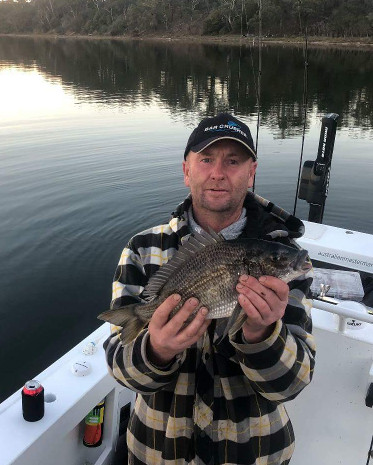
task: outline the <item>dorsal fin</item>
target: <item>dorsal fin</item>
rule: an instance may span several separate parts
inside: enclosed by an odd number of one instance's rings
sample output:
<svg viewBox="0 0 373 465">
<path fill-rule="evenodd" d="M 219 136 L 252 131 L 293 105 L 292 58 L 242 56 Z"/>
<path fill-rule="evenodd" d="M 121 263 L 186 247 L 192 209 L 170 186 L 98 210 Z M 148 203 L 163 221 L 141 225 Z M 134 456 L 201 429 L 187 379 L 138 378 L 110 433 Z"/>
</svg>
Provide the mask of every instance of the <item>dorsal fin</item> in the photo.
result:
<svg viewBox="0 0 373 465">
<path fill-rule="evenodd" d="M 187 241 L 183 243 L 168 262 L 159 269 L 150 279 L 143 292 L 144 297 L 151 300 L 157 296 L 165 284 L 175 273 L 188 260 L 198 252 L 208 246 L 224 241 L 224 237 L 212 231 L 208 233 L 204 231 L 201 233 L 195 233 L 191 234 Z"/>
<path fill-rule="evenodd" d="M 209 227 L 209 230 L 207 234 L 203 229 L 201 235 L 207 235 L 212 238 L 217 242 L 221 242 L 225 240 L 223 235 L 219 233 L 216 233 L 213 229 Z"/>
</svg>

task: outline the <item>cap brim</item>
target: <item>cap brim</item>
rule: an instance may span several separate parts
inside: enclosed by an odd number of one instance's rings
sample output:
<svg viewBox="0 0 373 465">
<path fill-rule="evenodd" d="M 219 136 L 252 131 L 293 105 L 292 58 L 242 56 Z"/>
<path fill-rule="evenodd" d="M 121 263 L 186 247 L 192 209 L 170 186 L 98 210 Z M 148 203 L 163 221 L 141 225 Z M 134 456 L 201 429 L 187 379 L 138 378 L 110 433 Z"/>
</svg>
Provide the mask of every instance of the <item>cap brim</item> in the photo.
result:
<svg viewBox="0 0 373 465">
<path fill-rule="evenodd" d="M 220 140 L 226 140 L 228 139 L 233 140 L 241 144 L 249 151 L 249 155 L 253 157 L 256 161 L 257 157 L 253 149 L 247 144 L 243 141 L 241 139 L 230 136 L 218 136 L 206 140 L 202 142 L 191 147 L 190 150 L 196 153 L 199 153 L 214 143 Z"/>
</svg>

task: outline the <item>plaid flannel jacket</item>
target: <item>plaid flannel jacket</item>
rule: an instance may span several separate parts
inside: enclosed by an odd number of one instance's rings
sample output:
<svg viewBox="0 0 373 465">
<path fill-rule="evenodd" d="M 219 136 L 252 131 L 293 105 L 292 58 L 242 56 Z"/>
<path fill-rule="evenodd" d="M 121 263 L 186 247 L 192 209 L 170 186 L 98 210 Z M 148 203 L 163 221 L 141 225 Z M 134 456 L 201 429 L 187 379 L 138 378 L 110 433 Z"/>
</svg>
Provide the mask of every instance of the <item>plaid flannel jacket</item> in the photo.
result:
<svg viewBox="0 0 373 465">
<path fill-rule="evenodd" d="M 147 329 L 143 330 L 134 341 L 126 345 L 122 344 L 119 333 L 113 333 L 104 343 L 109 370 L 118 382 L 134 391 L 138 394 L 127 432 L 129 463 L 136 465 L 234 464 L 257 465 L 284 465 L 289 463 L 294 447 L 294 433 L 283 402 L 295 398 L 312 379 L 315 349 L 310 316 L 311 301 L 307 299 L 312 278 L 308 275 L 289 283 L 290 293 L 289 302 L 283 319 L 276 323 L 273 333 L 263 342 L 252 344 L 245 343 L 239 331 L 231 341 L 226 337 L 221 341 L 225 319 L 217 320 L 214 330 L 210 324 L 209 332 L 165 369 L 160 369 L 150 363 L 146 355 Z M 183 238 L 189 234 L 189 228 L 183 215 L 192 201 L 188 198 L 180 206 L 169 223 L 146 230 L 133 237 L 122 253 L 114 279 L 112 308 L 139 301 L 145 285 L 152 274 L 171 258 Z M 245 204 L 248 220 L 243 236 L 265 238 L 275 230 L 287 233 L 287 228 L 259 202 L 256 196 L 248 195 Z M 288 239 L 279 239 L 288 244 Z"/>
</svg>

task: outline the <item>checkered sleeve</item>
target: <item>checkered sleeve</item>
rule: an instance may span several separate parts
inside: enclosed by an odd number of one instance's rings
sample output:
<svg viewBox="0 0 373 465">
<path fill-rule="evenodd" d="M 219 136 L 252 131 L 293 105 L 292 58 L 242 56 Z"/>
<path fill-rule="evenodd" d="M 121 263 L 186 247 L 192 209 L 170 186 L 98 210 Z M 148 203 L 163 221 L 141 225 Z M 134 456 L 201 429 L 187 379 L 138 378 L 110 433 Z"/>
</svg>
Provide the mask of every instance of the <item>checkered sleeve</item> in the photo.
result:
<svg viewBox="0 0 373 465">
<path fill-rule="evenodd" d="M 125 346 L 120 339 L 120 334 L 113 334 L 105 341 L 104 346 L 109 372 L 119 383 L 138 393 L 145 395 L 154 393 L 160 390 L 173 381 L 184 359 L 184 355 L 178 358 L 169 366 L 164 369 L 158 368 L 150 363 L 146 355 L 146 347 L 148 336 L 147 330 L 143 330 L 135 340 Z"/>
<path fill-rule="evenodd" d="M 308 274 L 289 283 L 290 290 L 288 304 L 283 319 L 277 321 L 273 333 L 263 342 L 250 344 L 245 342 L 241 332 L 236 334 L 231 342 L 236 350 L 238 359 L 244 373 L 250 381 L 253 388 L 266 399 L 277 402 L 282 402 L 294 399 L 312 379 L 314 364 L 315 344 L 312 332 L 311 310 L 312 302 L 307 298 L 312 280 L 312 269 Z"/>
<path fill-rule="evenodd" d="M 146 328 L 131 342 L 127 344 L 123 343 L 120 336 L 122 328 L 115 326 L 115 330 L 104 343 L 107 363 L 110 374 L 121 384 L 139 393 L 148 394 L 161 390 L 166 385 L 173 381 L 185 356 L 178 357 L 171 365 L 161 369 L 151 364 L 147 357 L 146 348 L 148 337 L 148 332 Z M 131 242 L 122 252 L 118 266 L 116 270 L 113 285 L 113 297 L 111 307 L 116 308 L 141 301 L 141 293 L 148 279 L 143 263 L 144 248 L 139 252 Z"/>
<path fill-rule="evenodd" d="M 148 280 L 140 254 L 133 245 L 131 240 L 122 251 L 118 265 L 116 269 L 112 286 L 112 297 L 111 308 L 115 309 L 127 305 L 139 302 L 141 301 L 140 296 Z"/>
</svg>

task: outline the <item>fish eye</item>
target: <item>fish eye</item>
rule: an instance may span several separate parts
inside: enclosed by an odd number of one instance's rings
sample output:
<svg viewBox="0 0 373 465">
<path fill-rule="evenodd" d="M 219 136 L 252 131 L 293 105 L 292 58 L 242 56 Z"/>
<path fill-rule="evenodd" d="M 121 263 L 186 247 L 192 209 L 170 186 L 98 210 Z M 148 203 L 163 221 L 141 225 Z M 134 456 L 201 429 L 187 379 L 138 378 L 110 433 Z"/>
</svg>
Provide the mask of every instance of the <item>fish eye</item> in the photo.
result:
<svg viewBox="0 0 373 465">
<path fill-rule="evenodd" d="M 274 262 L 278 262 L 282 259 L 281 258 L 280 254 L 276 253 L 274 253 L 273 255 L 272 253 L 271 260 Z"/>
</svg>

